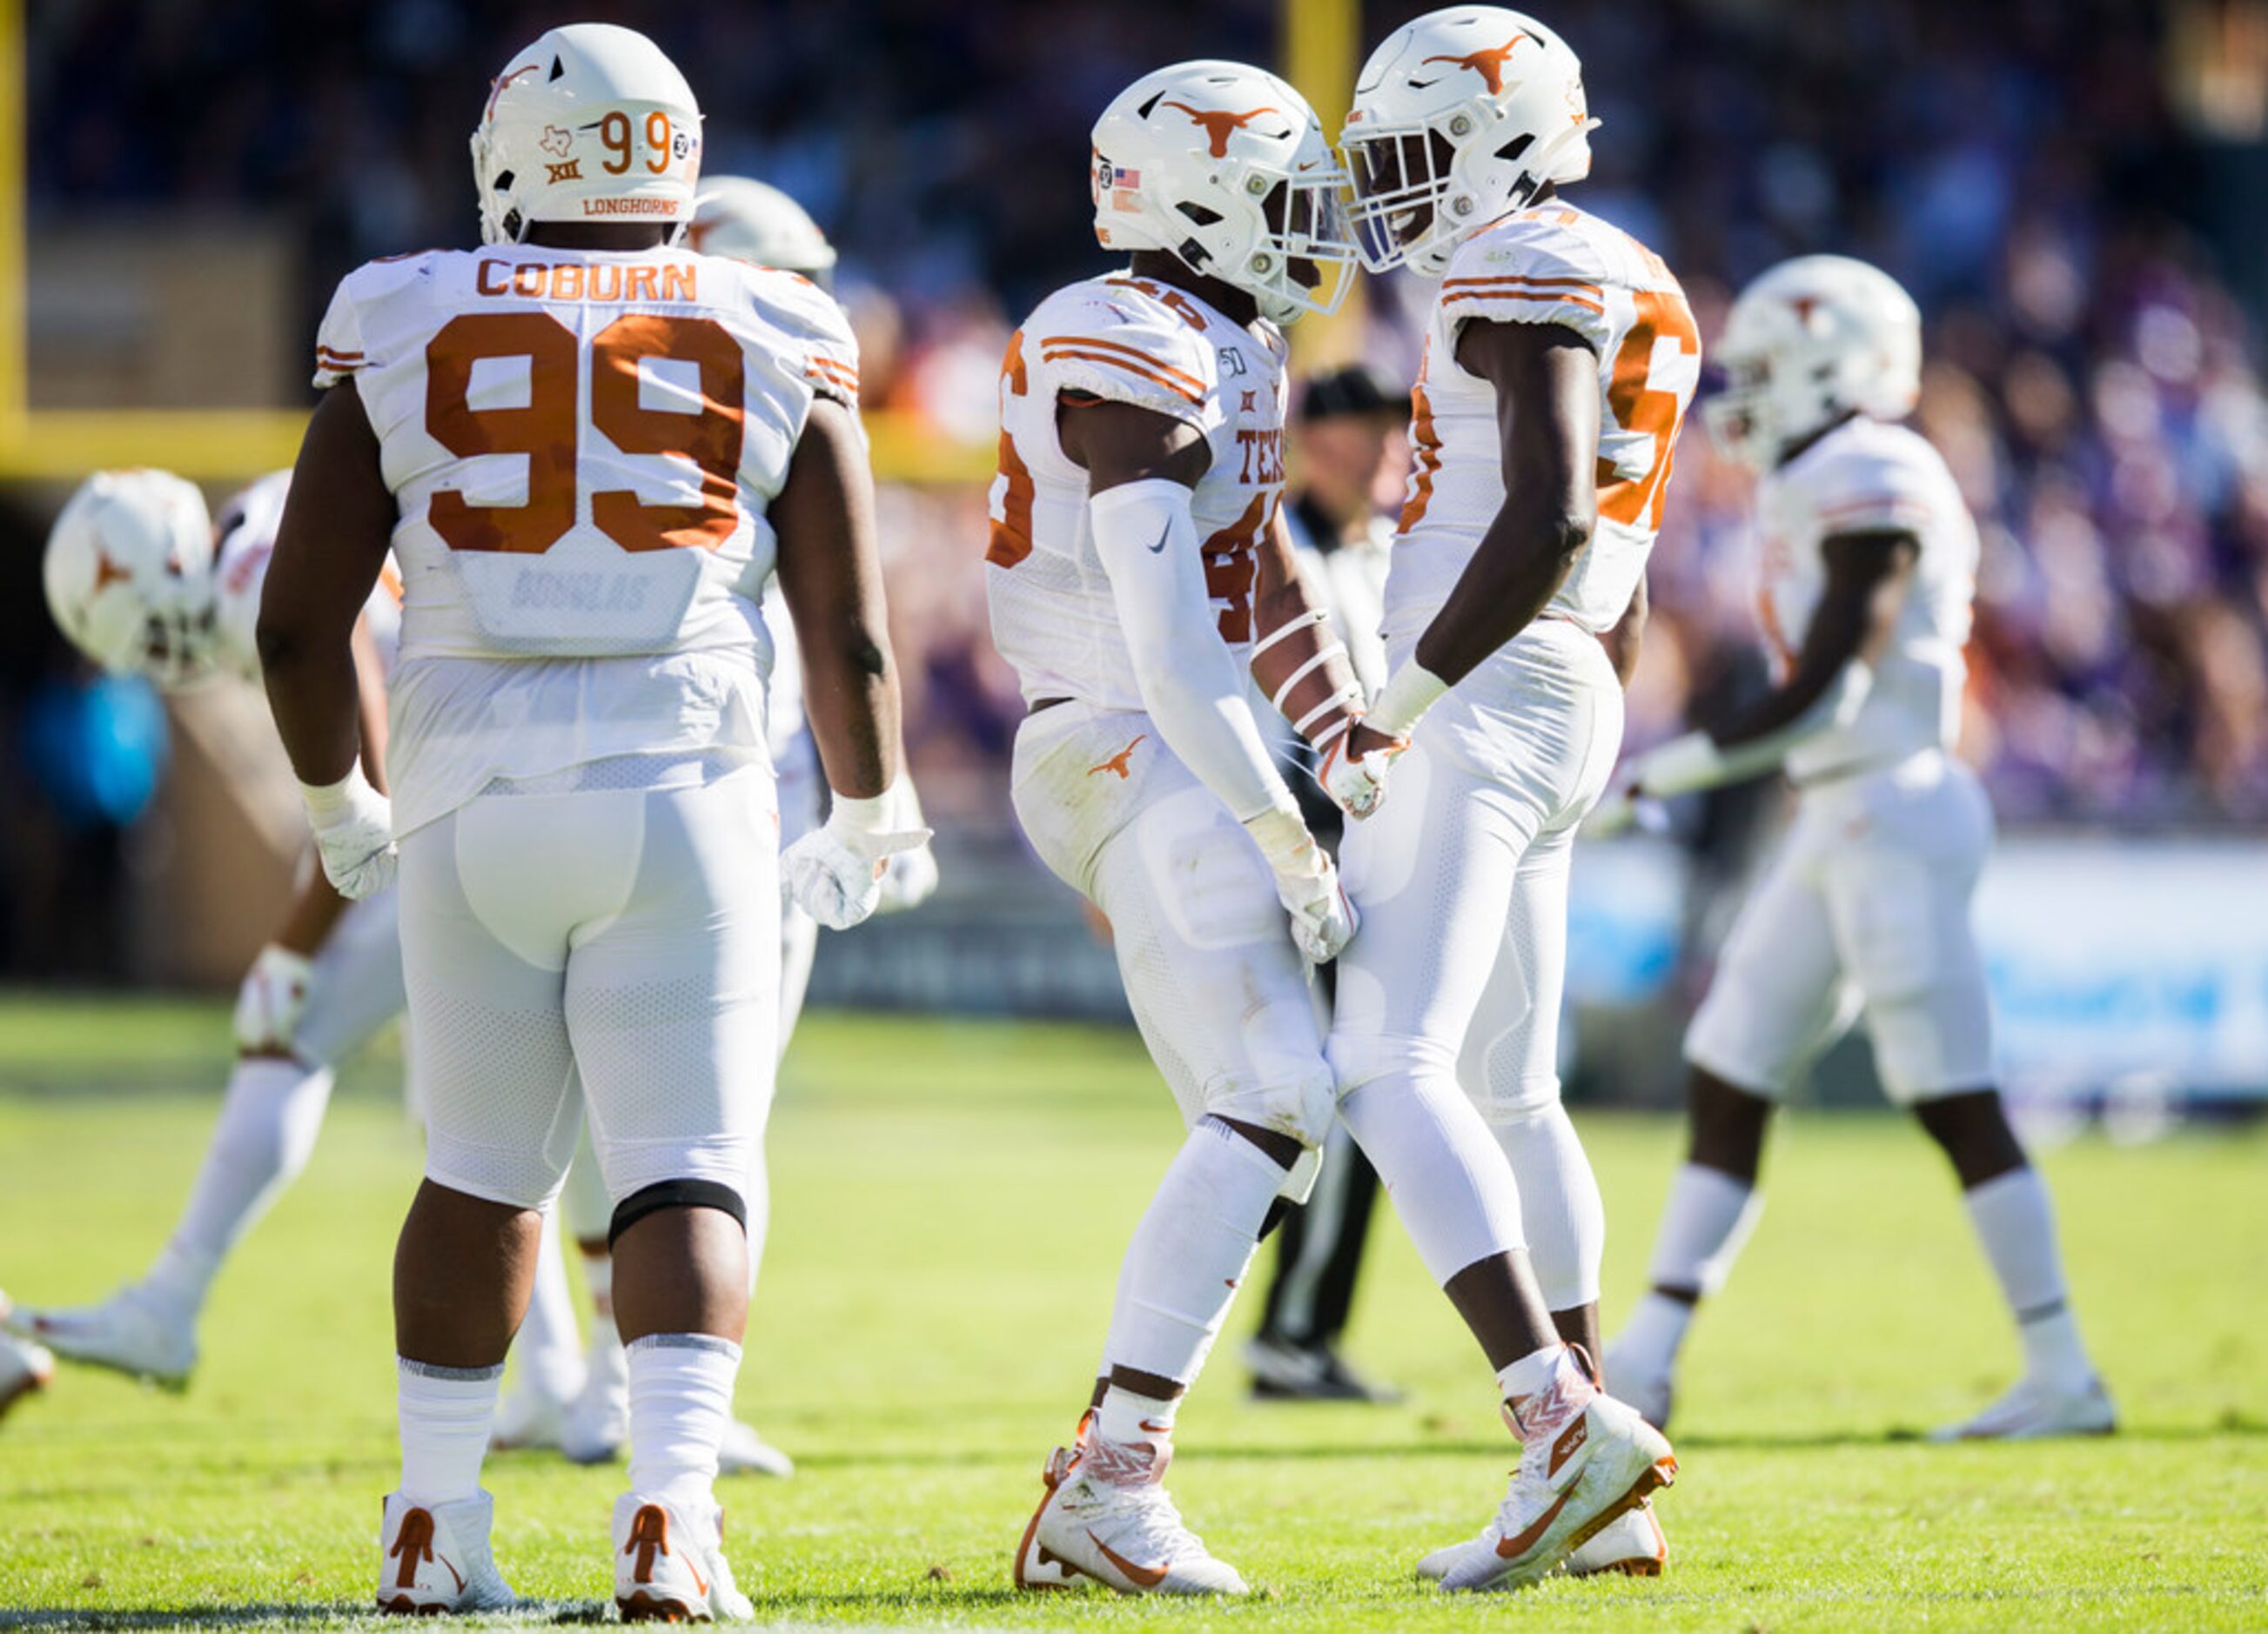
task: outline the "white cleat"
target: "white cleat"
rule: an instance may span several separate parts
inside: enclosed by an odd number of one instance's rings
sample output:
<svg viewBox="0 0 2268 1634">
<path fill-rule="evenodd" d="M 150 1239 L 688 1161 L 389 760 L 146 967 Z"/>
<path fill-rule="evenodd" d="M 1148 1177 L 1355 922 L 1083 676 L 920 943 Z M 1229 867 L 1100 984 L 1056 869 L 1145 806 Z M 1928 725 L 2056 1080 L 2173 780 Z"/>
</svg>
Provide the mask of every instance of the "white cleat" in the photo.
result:
<svg viewBox="0 0 2268 1634">
<path fill-rule="evenodd" d="M 1936 1442 L 1987 1439 L 2017 1440 L 2111 1434 L 2117 1428 L 2117 1417 L 2113 1405 L 2099 1379 L 2091 1379 L 2081 1387 L 2061 1387 L 2028 1374 L 1978 1415 L 1964 1422 L 1941 1426 L 1929 1432 L 1928 1439 Z"/>
<path fill-rule="evenodd" d="M 751 1474 L 785 1479 L 794 1475 L 794 1462 L 786 1453 L 767 1442 L 754 1425 L 735 1419 L 728 1423 L 719 1451 L 719 1472 L 724 1475 Z"/>
<path fill-rule="evenodd" d="M 1567 1577 L 1580 1578 L 1609 1574 L 1651 1577 L 1662 1574 L 1668 1559 L 1668 1543 L 1650 1500 L 1643 1499 L 1567 1556 L 1562 1568 Z M 1470 1551 L 1493 1548 L 1496 1535 L 1492 1529 L 1483 1537 L 1445 1547 L 1423 1557 L 1415 1570 L 1418 1577 L 1438 1582 Z"/>
<path fill-rule="evenodd" d="M 1069 1588 L 1083 1578 L 1094 1579 L 1123 1594 L 1245 1594 L 1248 1588 L 1235 1569 L 1211 1556 L 1199 1538 L 1187 1529 L 1160 1482 L 1172 1454 L 1169 1444 L 1119 1446 L 1100 1439 L 1084 1422 L 1073 1446 L 1056 1448 L 1042 1470 L 1046 1493 L 1024 1533 L 1015 1557 L 1015 1585 L 1025 1591 Z"/>
<path fill-rule="evenodd" d="M 1668 1441 L 1626 1404 L 1600 1392 L 1571 1356 L 1563 1361 L 1552 1383 L 1506 1415 L 1521 1446 L 1521 1461 L 1495 1516 L 1471 1542 L 1427 1557 L 1444 1591 L 1508 1590 L 1532 1585 L 1557 1568 L 1579 1548 L 1659 1488 L 1673 1483 L 1678 1465 Z"/>
<path fill-rule="evenodd" d="M 376 1604 L 380 1612 L 401 1615 L 459 1614 L 506 1609 L 518 1604 L 518 1598 L 499 1575 L 489 1547 L 494 1502 L 485 1490 L 473 1498 L 431 1506 L 412 1504 L 397 1490 L 383 1501 Z"/>
<path fill-rule="evenodd" d="M 4 1417 L 11 1408 L 33 1394 L 46 1388 L 51 1383 L 55 1369 L 55 1358 L 43 1347 L 6 1336 L 0 1336 L 0 1417 Z"/>
<path fill-rule="evenodd" d="M 17 1336 L 40 1343 L 65 1359 L 107 1368 L 176 1390 L 185 1387 L 198 1356 L 194 1321 L 150 1298 L 138 1284 L 129 1284 L 104 1302 L 85 1307 L 44 1311 L 14 1307 L 0 1316 L 0 1324 Z"/>
<path fill-rule="evenodd" d="M 753 1603 L 738 1588 L 721 1547 L 722 1512 L 714 1512 L 705 1526 L 697 1525 L 666 1499 L 627 1492 L 616 1500 L 612 1526 L 615 1601 L 622 1621 L 705 1622 L 714 1620 L 745 1622 L 754 1617 Z"/>
<path fill-rule="evenodd" d="M 493 1452 L 561 1447 L 572 1399 L 563 1401 L 542 1395 L 524 1383 L 499 1402 L 494 1417 L 489 1446 Z"/>
<path fill-rule="evenodd" d="M 1567 1577 L 1580 1578 L 1614 1574 L 1635 1577 L 1657 1577 L 1665 1571 L 1668 1553 L 1667 1540 L 1650 1499 L 1644 1499 L 1606 1526 L 1567 1556 L 1563 1568 Z"/>
<path fill-rule="evenodd" d="M 1674 1376 L 1670 1372 L 1646 1365 L 1617 1343 L 1609 1343 L 1602 1353 L 1603 1377 L 1614 1397 L 1634 1408 L 1646 1423 L 1665 1432 L 1674 1407 Z"/>
</svg>

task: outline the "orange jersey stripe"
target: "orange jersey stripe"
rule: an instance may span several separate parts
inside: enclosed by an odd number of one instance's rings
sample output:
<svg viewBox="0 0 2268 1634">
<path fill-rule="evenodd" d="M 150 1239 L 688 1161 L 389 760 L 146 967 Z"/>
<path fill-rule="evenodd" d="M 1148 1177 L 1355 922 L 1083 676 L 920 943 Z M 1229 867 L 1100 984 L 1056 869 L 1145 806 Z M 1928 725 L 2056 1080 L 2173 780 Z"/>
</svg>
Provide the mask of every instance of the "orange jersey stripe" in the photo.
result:
<svg viewBox="0 0 2268 1634">
<path fill-rule="evenodd" d="M 1542 304 L 1560 303 L 1574 305 L 1603 315 L 1603 303 L 1573 294 L 1545 292 L 1512 289 L 1462 291 L 1444 294 L 1444 304 L 1462 300 L 1502 299 Z"/>
<path fill-rule="evenodd" d="M 1572 277 L 1542 277 L 1527 275 L 1489 275 L 1479 276 L 1447 279 L 1443 286 L 1447 289 L 1515 283 L 1545 287 L 1571 289 L 1596 293 L 1600 286 L 1590 281 Z"/>
<path fill-rule="evenodd" d="M 1131 358 L 1101 351 L 1069 348 L 1061 348 L 1052 351 L 1042 350 L 1043 360 L 1051 362 L 1071 358 L 1085 359 L 1115 366 L 1125 372 L 1164 386 L 1193 404 L 1202 404 L 1204 394 L 1201 388 L 1193 388 L 1169 376 L 1159 366 L 1145 364 Z"/>
<path fill-rule="evenodd" d="M 1204 384 L 1198 377 L 1130 345 L 1100 337 L 1066 335 L 1042 338 L 1042 347 L 1077 347 L 1097 348 L 1126 355 L 1181 381 L 1202 393 Z"/>
</svg>

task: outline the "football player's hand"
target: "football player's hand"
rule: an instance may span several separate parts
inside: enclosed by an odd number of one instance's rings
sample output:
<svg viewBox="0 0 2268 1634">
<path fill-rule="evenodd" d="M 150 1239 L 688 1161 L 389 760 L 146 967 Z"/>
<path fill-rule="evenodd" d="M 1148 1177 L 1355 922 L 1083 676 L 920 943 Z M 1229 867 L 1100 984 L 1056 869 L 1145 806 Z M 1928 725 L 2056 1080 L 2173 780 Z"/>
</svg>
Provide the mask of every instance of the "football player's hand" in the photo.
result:
<svg viewBox="0 0 2268 1634">
<path fill-rule="evenodd" d="M 1315 843 L 1295 810 L 1271 809 L 1246 822 L 1273 872 L 1280 902 L 1290 916 L 1292 937 L 1301 953 L 1312 963 L 1320 964 L 1334 960 L 1351 939 L 1359 926 L 1359 916 L 1330 857 Z"/>
<path fill-rule="evenodd" d="M 783 884 L 797 902 L 821 924 L 837 931 L 850 928 L 872 916 L 879 902 L 890 857 L 926 845 L 932 832 L 924 827 L 901 828 L 893 824 L 895 801 L 890 794 L 862 799 L 837 795 L 826 823 L 789 847 L 781 858 Z"/>
<path fill-rule="evenodd" d="M 233 1015 L 233 1034 L 239 1050 L 247 1054 L 273 1054 L 290 1050 L 312 989 L 313 964 L 307 957 L 274 943 L 263 947 L 242 982 Z"/>
<path fill-rule="evenodd" d="M 1388 771 L 1394 758 L 1408 747 L 1408 740 L 1393 740 L 1366 730 L 1359 720 L 1326 747 L 1317 769 L 1317 777 L 1327 796 L 1349 815 L 1359 820 L 1371 815 L 1385 797 Z"/>
<path fill-rule="evenodd" d="M 888 857 L 875 911 L 882 916 L 901 913 L 918 907 L 934 894 L 939 883 L 939 868 L 930 843 L 925 838 L 918 846 L 893 854 Z M 887 799 L 893 802 L 894 826 L 903 831 L 927 828 L 911 779 L 902 776 Z"/>
<path fill-rule="evenodd" d="M 361 900 L 386 888 L 394 881 L 398 857 L 392 829 L 390 801 L 366 781 L 358 764 L 346 777 L 332 785 L 300 785 L 326 876 L 341 895 L 350 900 Z"/>
</svg>

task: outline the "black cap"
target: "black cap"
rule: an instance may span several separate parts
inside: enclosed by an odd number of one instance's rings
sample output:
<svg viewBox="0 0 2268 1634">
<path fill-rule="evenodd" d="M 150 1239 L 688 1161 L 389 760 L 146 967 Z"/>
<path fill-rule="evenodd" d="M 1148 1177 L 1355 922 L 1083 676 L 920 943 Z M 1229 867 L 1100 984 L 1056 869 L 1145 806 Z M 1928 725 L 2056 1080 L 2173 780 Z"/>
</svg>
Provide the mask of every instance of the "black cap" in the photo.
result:
<svg viewBox="0 0 2268 1634">
<path fill-rule="evenodd" d="M 1302 423 L 1334 418 L 1382 414 L 1407 416 L 1411 405 L 1408 393 L 1389 392 L 1375 371 L 1359 363 L 1314 376 L 1307 382 L 1296 417 Z"/>
</svg>

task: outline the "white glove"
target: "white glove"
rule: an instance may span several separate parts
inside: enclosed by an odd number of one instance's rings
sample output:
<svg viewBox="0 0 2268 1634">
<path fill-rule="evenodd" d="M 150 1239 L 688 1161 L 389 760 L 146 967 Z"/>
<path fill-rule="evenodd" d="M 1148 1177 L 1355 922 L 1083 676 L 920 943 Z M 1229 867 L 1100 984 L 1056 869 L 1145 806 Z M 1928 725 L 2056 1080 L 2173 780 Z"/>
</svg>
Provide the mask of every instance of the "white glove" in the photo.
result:
<svg viewBox="0 0 2268 1634">
<path fill-rule="evenodd" d="M 345 777 L 330 785 L 301 784 L 302 793 L 327 877 L 342 895 L 352 901 L 365 898 L 393 884 L 398 858 L 392 829 L 390 801 L 367 782 L 358 762 Z"/>
<path fill-rule="evenodd" d="M 247 1054 L 273 1054 L 289 1051 L 309 997 L 313 966 L 307 957 L 274 943 L 262 947 L 240 986 L 233 1018 L 233 1033 L 239 1049 Z"/>
<path fill-rule="evenodd" d="M 1387 775 L 1392 761 L 1408 743 L 1406 739 L 1389 747 L 1373 750 L 1357 759 L 1350 759 L 1345 748 L 1356 728 L 1350 726 L 1326 747 L 1318 763 L 1317 778 L 1326 795 L 1347 814 L 1360 821 L 1373 813 L 1385 797 Z"/>
<path fill-rule="evenodd" d="M 1344 889 L 1331 858 L 1315 844 L 1296 809 L 1271 808 L 1246 821 L 1274 872 L 1279 900 L 1291 917 L 1292 937 L 1301 953 L 1314 965 L 1334 960 L 1352 938 L 1359 926 L 1359 916 Z"/>
<path fill-rule="evenodd" d="M 782 857 L 782 880 L 797 902 L 821 924 L 836 931 L 863 923 L 876 909 L 890 857 L 924 846 L 932 835 L 927 828 L 900 828 L 893 820 L 898 804 L 894 791 L 878 797 L 856 799 L 836 794 L 827 823 L 790 846 Z"/>
<path fill-rule="evenodd" d="M 901 913 L 918 907 L 934 894 L 939 883 L 939 868 L 932 848 L 925 838 L 920 844 L 888 857 L 875 911 L 882 916 Z M 903 774 L 885 799 L 895 802 L 894 827 L 902 831 L 927 828 L 910 777 Z"/>
</svg>

